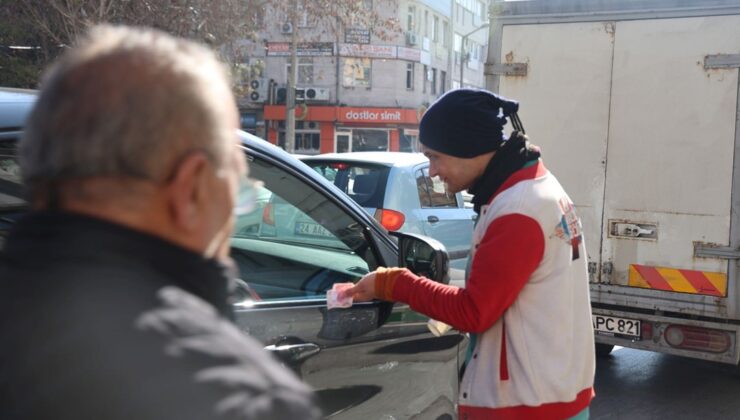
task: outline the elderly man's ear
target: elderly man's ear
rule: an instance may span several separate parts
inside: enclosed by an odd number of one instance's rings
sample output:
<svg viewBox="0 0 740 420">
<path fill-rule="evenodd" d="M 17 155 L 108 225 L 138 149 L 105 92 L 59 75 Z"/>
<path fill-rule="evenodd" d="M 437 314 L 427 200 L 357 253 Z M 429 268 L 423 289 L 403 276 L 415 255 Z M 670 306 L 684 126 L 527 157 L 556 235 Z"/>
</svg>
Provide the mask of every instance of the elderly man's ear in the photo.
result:
<svg viewBox="0 0 740 420">
<path fill-rule="evenodd" d="M 204 205 L 208 198 L 209 178 L 211 174 L 210 162 L 204 153 L 192 153 L 183 160 L 176 169 L 173 178 L 167 186 L 168 194 L 168 209 L 173 223 L 179 228 L 188 232 L 192 232 L 202 228 Z"/>
</svg>

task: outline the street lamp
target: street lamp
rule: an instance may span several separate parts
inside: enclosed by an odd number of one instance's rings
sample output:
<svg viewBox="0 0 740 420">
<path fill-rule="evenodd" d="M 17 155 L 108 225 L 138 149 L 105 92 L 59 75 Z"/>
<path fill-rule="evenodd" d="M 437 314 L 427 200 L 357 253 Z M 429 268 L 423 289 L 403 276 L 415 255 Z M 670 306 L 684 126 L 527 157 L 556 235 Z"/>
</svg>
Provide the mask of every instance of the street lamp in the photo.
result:
<svg viewBox="0 0 740 420">
<path fill-rule="evenodd" d="M 485 23 L 472 31 L 466 34 L 462 38 L 461 46 L 460 67 L 460 87 L 463 87 L 464 80 L 463 76 L 464 72 L 464 67 L 466 60 L 465 43 L 469 36 L 482 29 L 489 28 L 489 23 Z"/>
</svg>

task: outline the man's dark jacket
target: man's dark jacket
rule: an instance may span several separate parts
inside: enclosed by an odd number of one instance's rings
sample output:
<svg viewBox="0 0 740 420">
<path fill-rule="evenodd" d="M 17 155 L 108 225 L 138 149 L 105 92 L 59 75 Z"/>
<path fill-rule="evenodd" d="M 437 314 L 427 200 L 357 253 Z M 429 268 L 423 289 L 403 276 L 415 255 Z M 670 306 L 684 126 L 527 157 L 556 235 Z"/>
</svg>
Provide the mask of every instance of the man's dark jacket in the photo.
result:
<svg viewBox="0 0 740 420">
<path fill-rule="evenodd" d="M 0 256 L 0 419 L 211 419 L 310 419 L 319 417 L 308 388 L 272 359 L 259 344 L 242 334 L 229 320 L 228 279 L 223 266 L 158 238 L 93 218 L 54 212 L 28 214 L 11 233 Z"/>
</svg>

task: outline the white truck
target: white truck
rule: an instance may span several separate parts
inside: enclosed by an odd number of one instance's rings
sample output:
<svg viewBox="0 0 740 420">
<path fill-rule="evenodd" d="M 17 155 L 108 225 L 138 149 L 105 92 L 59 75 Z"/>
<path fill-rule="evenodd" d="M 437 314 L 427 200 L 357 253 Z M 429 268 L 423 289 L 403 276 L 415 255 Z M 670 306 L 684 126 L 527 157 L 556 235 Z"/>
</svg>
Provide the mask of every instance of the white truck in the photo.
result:
<svg viewBox="0 0 740 420">
<path fill-rule="evenodd" d="M 493 1 L 491 7 L 490 40 L 485 72 L 488 89 L 521 102 L 519 115 L 532 142 L 541 146 L 545 165 L 557 176 L 573 200 L 582 219 L 588 253 L 594 328 L 598 354 L 607 354 L 616 345 L 738 365 L 740 357 L 740 273 L 740 111 L 740 0 L 555 0 Z"/>
</svg>

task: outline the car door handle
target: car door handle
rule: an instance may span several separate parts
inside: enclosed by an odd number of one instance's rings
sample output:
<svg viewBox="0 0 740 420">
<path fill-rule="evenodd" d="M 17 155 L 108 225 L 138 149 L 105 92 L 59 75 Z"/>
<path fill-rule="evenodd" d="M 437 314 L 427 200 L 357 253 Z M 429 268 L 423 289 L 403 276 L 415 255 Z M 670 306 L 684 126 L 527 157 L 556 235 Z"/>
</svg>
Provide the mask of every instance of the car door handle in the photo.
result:
<svg viewBox="0 0 740 420">
<path fill-rule="evenodd" d="M 321 348 L 315 343 L 301 343 L 302 344 L 270 345 L 263 348 L 272 353 L 282 361 L 289 363 L 299 363 L 319 353 Z"/>
<path fill-rule="evenodd" d="M 437 216 L 431 215 L 427 217 L 428 222 L 431 223 L 435 223 L 439 222 L 439 218 Z"/>
</svg>

